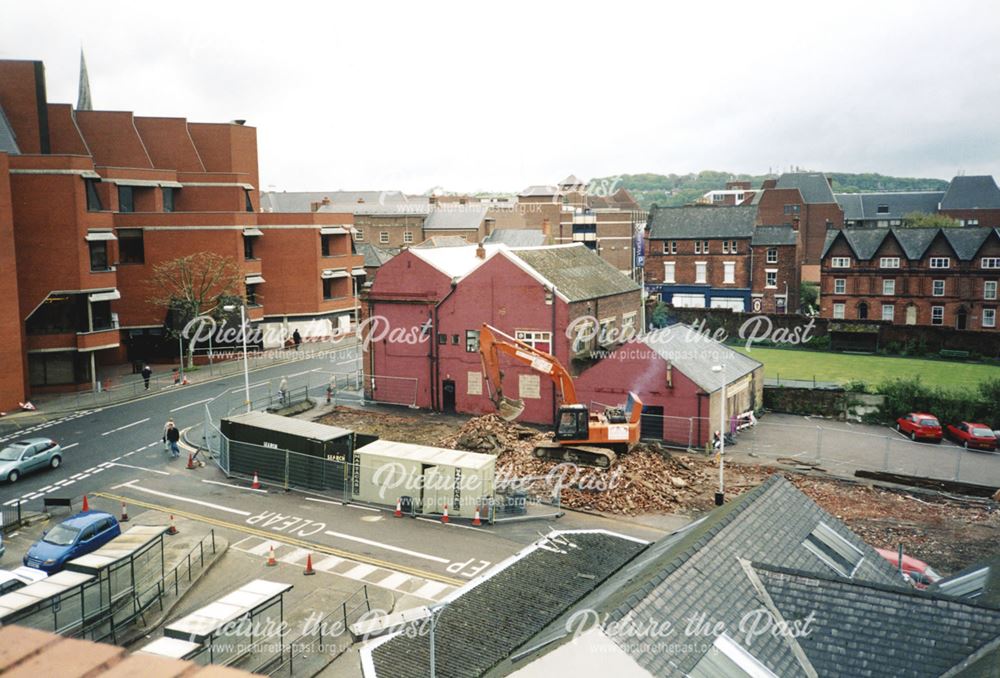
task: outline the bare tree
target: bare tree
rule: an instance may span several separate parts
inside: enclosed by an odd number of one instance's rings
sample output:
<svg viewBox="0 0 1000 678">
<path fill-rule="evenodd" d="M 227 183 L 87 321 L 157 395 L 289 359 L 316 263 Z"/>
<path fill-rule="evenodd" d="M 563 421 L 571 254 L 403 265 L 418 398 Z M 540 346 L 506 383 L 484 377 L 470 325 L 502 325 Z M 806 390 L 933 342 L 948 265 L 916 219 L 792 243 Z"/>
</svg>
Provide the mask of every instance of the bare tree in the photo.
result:
<svg viewBox="0 0 1000 678">
<path fill-rule="evenodd" d="M 149 299 L 150 303 L 170 310 L 173 320 L 172 332 L 176 337 L 190 319 L 200 316 L 217 314 L 223 304 L 230 303 L 235 298 L 242 299 L 245 293 L 243 272 L 232 259 L 210 252 L 200 252 L 177 258 L 154 266 L 151 281 L 157 293 Z M 193 367 L 194 342 L 188 342 L 188 367 Z"/>
</svg>

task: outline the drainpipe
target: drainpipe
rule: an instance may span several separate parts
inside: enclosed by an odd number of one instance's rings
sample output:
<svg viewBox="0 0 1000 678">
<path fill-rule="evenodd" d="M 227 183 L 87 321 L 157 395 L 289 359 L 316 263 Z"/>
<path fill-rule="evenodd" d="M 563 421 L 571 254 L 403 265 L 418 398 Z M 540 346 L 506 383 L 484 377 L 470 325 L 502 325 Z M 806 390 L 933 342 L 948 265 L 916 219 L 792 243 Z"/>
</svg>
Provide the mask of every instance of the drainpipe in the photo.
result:
<svg viewBox="0 0 1000 678">
<path fill-rule="evenodd" d="M 552 354 L 558 358 L 556 351 L 556 309 L 557 299 L 555 286 L 553 285 L 548 290 L 548 294 L 550 294 L 552 303 L 551 314 L 551 344 Z M 553 424 L 557 424 L 556 412 L 557 412 L 555 387 L 553 383 L 551 404 Z M 568 351 L 566 356 L 567 364 L 571 364 L 571 360 L 570 351 Z"/>
<path fill-rule="evenodd" d="M 435 305 L 433 309 L 433 321 L 431 343 L 431 377 L 432 381 L 431 385 L 432 407 L 435 411 L 439 411 L 440 398 L 438 394 L 439 385 L 438 380 L 440 375 L 439 368 L 439 352 L 437 340 L 437 336 L 439 329 L 439 308 L 447 301 L 457 288 L 458 283 L 457 278 L 451 280 L 451 287 L 447 294 L 438 302 Z"/>
</svg>

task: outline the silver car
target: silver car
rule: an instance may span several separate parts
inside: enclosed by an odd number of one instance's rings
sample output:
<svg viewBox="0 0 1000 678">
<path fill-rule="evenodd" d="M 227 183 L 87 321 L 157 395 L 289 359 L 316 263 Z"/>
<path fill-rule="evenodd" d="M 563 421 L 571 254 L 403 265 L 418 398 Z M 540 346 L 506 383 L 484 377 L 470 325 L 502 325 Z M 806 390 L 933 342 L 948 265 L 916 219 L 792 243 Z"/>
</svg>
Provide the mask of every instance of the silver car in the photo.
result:
<svg viewBox="0 0 1000 678">
<path fill-rule="evenodd" d="M 30 438 L 12 443 L 0 450 L 0 480 L 6 480 L 11 483 L 15 482 L 24 474 L 48 468 L 56 469 L 60 466 L 62 459 L 62 449 L 54 440 L 46 438 Z"/>
</svg>

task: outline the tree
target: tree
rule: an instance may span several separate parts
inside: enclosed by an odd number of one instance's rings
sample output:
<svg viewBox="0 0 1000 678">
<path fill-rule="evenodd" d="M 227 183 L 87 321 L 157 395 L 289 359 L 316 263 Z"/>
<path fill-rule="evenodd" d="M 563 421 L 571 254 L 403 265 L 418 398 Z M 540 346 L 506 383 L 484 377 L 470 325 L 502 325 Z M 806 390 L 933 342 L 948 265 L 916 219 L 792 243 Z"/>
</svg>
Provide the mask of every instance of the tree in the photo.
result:
<svg viewBox="0 0 1000 678">
<path fill-rule="evenodd" d="M 943 214 L 932 214 L 917 212 L 911 212 L 903 216 L 903 226 L 907 228 L 956 228 L 961 226 L 960 221 Z"/>
<path fill-rule="evenodd" d="M 819 293 L 819 287 L 817 283 L 803 281 L 800 285 L 800 292 L 799 296 L 800 302 L 800 311 L 807 314 L 812 314 L 818 305 Z"/>
<path fill-rule="evenodd" d="M 244 274 L 232 259 L 210 252 L 199 252 L 186 256 L 177 258 L 154 266 L 151 281 L 158 293 L 148 301 L 169 311 L 171 319 L 170 333 L 175 337 L 179 336 L 187 323 L 194 318 L 206 315 L 212 316 L 219 315 L 224 305 L 235 302 L 240 303 L 244 295 Z M 194 341 L 189 341 L 187 349 L 189 368 L 193 366 Z"/>
</svg>

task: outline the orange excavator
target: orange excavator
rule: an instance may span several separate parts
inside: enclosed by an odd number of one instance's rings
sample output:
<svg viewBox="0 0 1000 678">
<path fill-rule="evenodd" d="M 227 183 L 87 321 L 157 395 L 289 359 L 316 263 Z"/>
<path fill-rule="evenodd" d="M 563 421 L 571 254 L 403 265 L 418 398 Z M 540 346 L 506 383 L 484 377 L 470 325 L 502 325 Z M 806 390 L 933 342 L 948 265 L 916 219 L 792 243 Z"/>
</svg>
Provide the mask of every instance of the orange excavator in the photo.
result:
<svg viewBox="0 0 1000 678">
<path fill-rule="evenodd" d="M 635 393 L 629 392 L 627 403 L 621 407 L 607 407 L 601 412 L 590 412 L 586 404 L 578 402 L 572 377 L 556 358 L 487 324 L 483 324 L 480 331 L 479 346 L 484 372 L 492 389 L 490 399 L 497 408 L 499 416 L 509 422 L 515 419 L 525 410 L 523 400 L 511 399 L 503 394 L 503 373 L 500 367 L 500 355 L 505 355 L 549 377 L 557 388 L 560 399 L 553 442 L 537 446 L 534 450 L 535 457 L 606 468 L 610 467 L 618 454 L 623 454 L 639 441 L 642 403 Z"/>
</svg>

